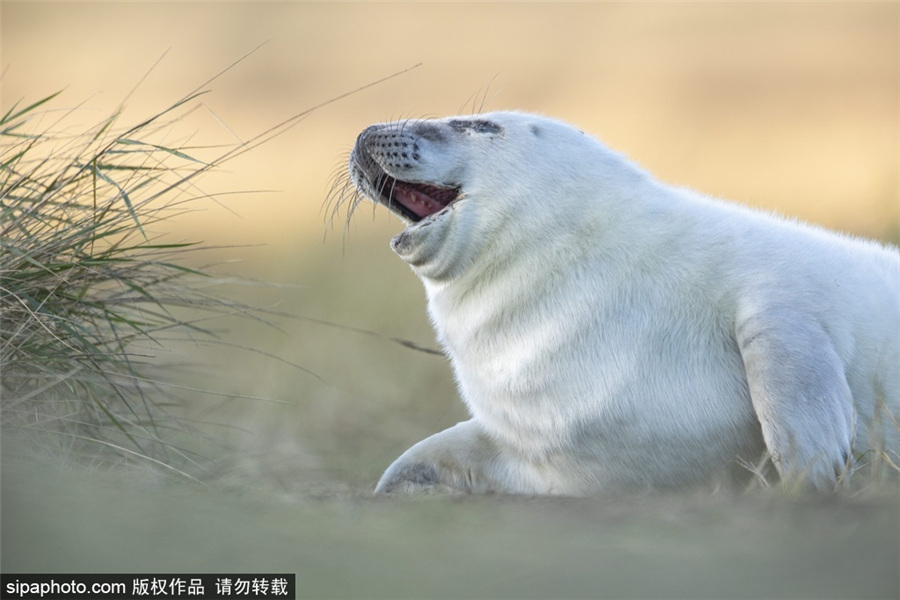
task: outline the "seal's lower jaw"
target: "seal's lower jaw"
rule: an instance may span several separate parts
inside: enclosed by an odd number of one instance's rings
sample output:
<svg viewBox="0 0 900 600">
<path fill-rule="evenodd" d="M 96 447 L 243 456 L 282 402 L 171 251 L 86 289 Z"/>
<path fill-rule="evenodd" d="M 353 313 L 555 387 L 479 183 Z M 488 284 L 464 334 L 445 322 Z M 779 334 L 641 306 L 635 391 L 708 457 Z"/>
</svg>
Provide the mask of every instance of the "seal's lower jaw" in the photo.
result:
<svg viewBox="0 0 900 600">
<path fill-rule="evenodd" d="M 452 236 L 452 227 L 441 226 L 448 222 L 442 217 L 447 211 L 440 211 L 430 217 L 410 225 L 391 240 L 391 248 L 400 258 L 413 267 L 419 276 L 436 277 L 443 268 L 441 256 L 447 252 L 446 244 Z"/>
<path fill-rule="evenodd" d="M 378 202 L 385 205 L 393 212 L 409 223 L 413 224 L 418 223 L 444 210 L 460 197 L 460 187 L 401 181 L 387 175 L 384 180 L 378 185 L 379 193 Z"/>
</svg>

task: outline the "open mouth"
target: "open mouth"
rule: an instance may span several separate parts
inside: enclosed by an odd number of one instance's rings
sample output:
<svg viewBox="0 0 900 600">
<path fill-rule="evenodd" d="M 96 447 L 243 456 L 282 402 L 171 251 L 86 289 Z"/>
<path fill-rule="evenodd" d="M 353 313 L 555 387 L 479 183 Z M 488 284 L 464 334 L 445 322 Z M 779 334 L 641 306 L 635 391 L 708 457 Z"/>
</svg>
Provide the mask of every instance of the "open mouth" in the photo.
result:
<svg viewBox="0 0 900 600">
<path fill-rule="evenodd" d="M 379 193 L 378 201 L 402 217 L 413 222 L 418 222 L 444 209 L 460 196 L 460 187 L 449 187 L 402 181 L 385 174 L 375 187 Z"/>
</svg>

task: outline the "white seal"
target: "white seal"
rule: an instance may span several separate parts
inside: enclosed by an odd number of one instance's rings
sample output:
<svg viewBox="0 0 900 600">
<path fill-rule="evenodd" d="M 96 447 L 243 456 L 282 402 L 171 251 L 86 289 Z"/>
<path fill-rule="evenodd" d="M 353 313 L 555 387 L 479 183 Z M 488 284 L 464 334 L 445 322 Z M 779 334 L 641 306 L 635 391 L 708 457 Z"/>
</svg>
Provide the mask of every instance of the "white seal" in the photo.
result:
<svg viewBox="0 0 900 600">
<path fill-rule="evenodd" d="M 450 360 L 471 418 L 410 447 L 384 474 L 375 492 L 438 490 L 579 495 L 700 483 L 739 459 L 754 461 L 766 451 L 782 477 L 820 489 L 833 489 L 873 447 L 890 453 L 896 463 L 900 445 L 900 255 L 897 249 L 788 221 L 663 184 L 589 136 L 561 122 L 524 113 L 500 112 L 475 116 L 378 124 L 363 130 L 350 157 L 350 177 L 360 192 L 410 223 L 391 246 L 423 281 L 437 337 Z"/>
</svg>

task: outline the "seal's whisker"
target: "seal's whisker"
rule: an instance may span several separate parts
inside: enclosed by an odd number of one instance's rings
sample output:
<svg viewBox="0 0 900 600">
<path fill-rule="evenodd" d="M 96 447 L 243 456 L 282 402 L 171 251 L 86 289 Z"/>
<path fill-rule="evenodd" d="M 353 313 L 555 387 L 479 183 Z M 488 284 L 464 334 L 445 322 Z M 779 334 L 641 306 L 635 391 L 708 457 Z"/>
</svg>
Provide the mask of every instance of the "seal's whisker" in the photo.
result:
<svg viewBox="0 0 900 600">
<path fill-rule="evenodd" d="M 392 207 L 394 200 L 393 201 L 394 195 L 394 191 L 396 187 L 396 183 L 397 183 L 396 179 L 390 178 L 391 183 L 390 190 L 386 195 L 388 201 L 387 206 L 389 209 Z"/>
<path fill-rule="evenodd" d="M 351 209 L 354 198 L 353 190 L 348 187 L 348 182 L 345 182 L 342 188 L 340 189 L 338 198 L 331 213 L 330 220 L 330 224 L 334 222 L 339 213 L 341 208 L 346 204 L 351 203 Z M 348 209 L 348 220 L 349 218 L 350 209 Z"/>
<path fill-rule="evenodd" d="M 358 193 L 349 193 L 348 197 L 345 221 L 345 231 L 349 231 L 350 224 L 357 209 L 364 199 L 362 195 Z"/>
<path fill-rule="evenodd" d="M 345 223 L 345 231 L 349 231 L 350 224 L 354 213 L 361 202 L 361 198 L 354 198 L 350 204 L 347 210 L 347 215 Z"/>
<path fill-rule="evenodd" d="M 340 207 L 344 200 L 344 195 L 346 191 L 352 184 L 347 166 L 350 158 L 350 152 L 346 151 L 342 156 L 341 162 L 337 164 L 333 168 L 328 180 L 328 190 L 325 201 L 323 204 L 323 210 L 327 212 L 331 210 L 333 220 L 333 213 Z"/>
<path fill-rule="evenodd" d="M 497 72 L 492 77 L 487 86 L 482 97 L 481 102 L 475 114 L 483 114 L 488 100 L 488 97 L 494 82 L 501 73 Z"/>
<path fill-rule="evenodd" d="M 323 207 L 325 214 L 327 229 L 333 229 L 335 220 L 339 217 L 342 210 L 346 210 L 346 216 L 342 230 L 342 234 L 345 243 L 350 228 L 350 224 L 353 214 L 360 203 L 364 200 L 364 196 L 353 181 L 353 176 L 350 171 L 349 163 L 352 155 L 352 150 L 343 153 L 343 160 L 334 167 L 329 178 L 329 187 Z"/>
</svg>

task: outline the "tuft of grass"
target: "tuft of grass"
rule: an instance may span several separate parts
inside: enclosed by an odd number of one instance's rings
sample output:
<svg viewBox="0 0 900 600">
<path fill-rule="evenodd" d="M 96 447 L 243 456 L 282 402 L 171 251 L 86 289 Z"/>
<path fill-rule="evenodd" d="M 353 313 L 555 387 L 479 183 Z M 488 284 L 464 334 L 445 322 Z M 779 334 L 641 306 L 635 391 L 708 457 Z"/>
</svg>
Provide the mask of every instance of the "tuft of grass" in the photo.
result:
<svg viewBox="0 0 900 600">
<path fill-rule="evenodd" d="M 210 278 L 209 273 L 182 265 L 185 254 L 203 249 L 191 243 L 167 243 L 153 233 L 159 224 L 206 195 L 193 183 L 197 176 L 220 164 L 227 154 L 208 163 L 195 157 L 194 150 L 183 143 L 166 143 L 175 125 L 196 105 L 200 92 L 192 93 L 163 111 L 131 127 L 116 129 L 120 111 L 91 128 L 70 133 L 57 130 L 71 111 L 54 120 L 47 106 L 58 93 L 25 106 L 15 105 L 0 117 L 0 390 L 1 424 L 65 437 L 67 449 L 109 449 L 116 458 L 136 457 L 169 467 L 196 463 L 195 458 L 166 441 L 166 432 L 183 424 L 169 413 L 168 393 L 151 379 L 153 355 L 173 337 L 214 336 L 203 324 L 213 315 L 253 313 L 248 307 L 214 297 L 191 282 Z"/>
<path fill-rule="evenodd" d="M 210 249 L 197 244 L 168 242 L 157 233 L 166 220 L 190 209 L 197 200 L 213 197 L 196 186 L 200 176 L 282 134 L 317 109 L 409 71 L 411 67 L 319 103 L 242 142 L 224 147 L 190 146 L 190 138 L 173 140 L 184 118 L 202 105 L 203 88 L 250 55 L 255 49 L 170 106 L 130 127 L 119 126 L 122 109 L 88 129 L 65 130 L 68 118 L 77 110 L 50 110 L 59 92 L 25 105 L 16 104 L 0 117 L 0 421 L 4 429 L 15 428 L 39 436 L 42 448 L 87 455 L 91 460 L 140 461 L 169 468 L 189 477 L 206 462 L 172 440 L 202 436 L 178 416 L 177 390 L 158 369 L 157 353 L 175 340 L 225 344 L 208 325 L 214 319 L 233 315 L 265 321 L 266 311 L 223 299 L 205 291 L 219 282 L 206 268 L 185 267 L 186 255 Z"/>
</svg>

